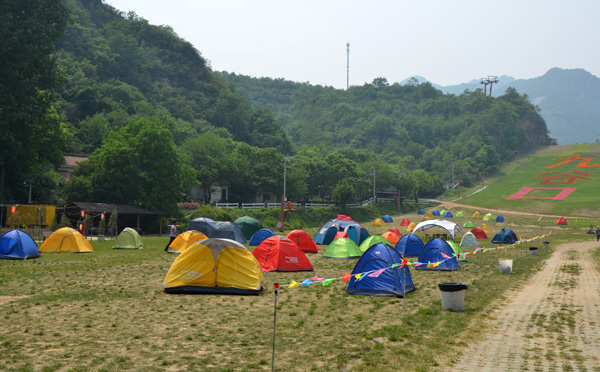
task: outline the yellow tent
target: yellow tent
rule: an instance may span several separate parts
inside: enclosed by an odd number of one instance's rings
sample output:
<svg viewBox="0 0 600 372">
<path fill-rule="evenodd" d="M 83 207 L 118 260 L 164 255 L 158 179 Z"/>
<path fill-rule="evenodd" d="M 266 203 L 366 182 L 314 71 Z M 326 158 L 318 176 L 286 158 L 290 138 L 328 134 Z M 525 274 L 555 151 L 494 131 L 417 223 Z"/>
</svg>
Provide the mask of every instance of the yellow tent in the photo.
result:
<svg viewBox="0 0 600 372">
<path fill-rule="evenodd" d="M 413 222 L 414 223 L 410 223 L 407 228 L 407 230 L 408 232 L 413 231 L 417 224 Z"/>
<path fill-rule="evenodd" d="M 430 212 L 428 212 L 424 214 L 422 218 L 424 220 L 428 218 L 429 218 L 433 219 L 434 217 L 432 213 Z"/>
<path fill-rule="evenodd" d="M 89 242 L 75 229 L 65 227 L 57 230 L 48 237 L 39 248 L 39 252 L 50 253 L 75 253 L 93 252 L 93 249 Z"/>
<path fill-rule="evenodd" d="M 491 232 L 489 228 L 486 224 L 483 224 L 479 226 L 480 229 L 487 233 L 490 233 Z"/>
<path fill-rule="evenodd" d="M 474 219 L 479 218 L 479 219 L 482 218 L 479 212 L 477 211 L 473 214 L 472 218 Z"/>
<path fill-rule="evenodd" d="M 169 253 L 181 253 L 187 248 L 191 245 L 197 242 L 209 238 L 204 234 L 195 230 L 188 230 L 177 236 L 173 242 L 169 246 Z"/>
<path fill-rule="evenodd" d="M 382 220 L 378 218 L 373 221 L 371 225 L 374 226 L 386 226 L 386 223 Z"/>
<path fill-rule="evenodd" d="M 191 245 L 178 256 L 171 266 L 163 282 L 163 288 L 166 293 L 195 294 L 219 294 L 260 295 L 266 284 L 263 274 L 257 261 L 250 251 L 241 244 L 229 239 L 215 239 L 202 240 Z"/>
</svg>

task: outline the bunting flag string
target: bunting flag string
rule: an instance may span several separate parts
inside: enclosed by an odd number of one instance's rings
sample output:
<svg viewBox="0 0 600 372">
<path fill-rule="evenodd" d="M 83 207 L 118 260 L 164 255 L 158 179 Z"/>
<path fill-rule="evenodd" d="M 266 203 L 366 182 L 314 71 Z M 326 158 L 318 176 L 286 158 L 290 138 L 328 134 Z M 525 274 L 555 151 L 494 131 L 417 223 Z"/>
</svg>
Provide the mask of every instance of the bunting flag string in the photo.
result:
<svg viewBox="0 0 600 372">
<path fill-rule="evenodd" d="M 476 247 L 473 251 L 456 254 L 456 253 L 451 256 L 441 253 L 444 260 L 436 262 L 431 262 L 425 263 L 416 261 L 410 262 L 405 257 L 401 263 L 395 263 L 388 267 L 355 274 L 343 273 L 341 277 L 327 279 L 318 277 L 316 275 L 309 279 L 306 279 L 300 282 L 292 281 L 288 284 L 280 284 L 280 288 L 285 287 L 291 288 L 299 286 L 308 286 L 315 283 L 320 283 L 325 286 L 326 286 L 337 280 L 341 280 L 345 283 L 354 276 L 357 281 L 359 281 L 367 277 L 377 278 L 388 269 L 401 268 L 411 265 L 417 267 L 425 264 L 427 268 L 434 268 L 446 261 L 453 258 L 465 258 L 469 255 L 474 255 L 478 252 L 489 252 L 495 250 L 506 250 L 510 248 L 514 248 L 523 243 L 527 243 L 539 239 L 543 238 L 551 234 L 552 232 L 527 239 L 521 239 L 513 244 L 510 244 L 502 246 L 485 248 L 481 247 Z"/>
</svg>

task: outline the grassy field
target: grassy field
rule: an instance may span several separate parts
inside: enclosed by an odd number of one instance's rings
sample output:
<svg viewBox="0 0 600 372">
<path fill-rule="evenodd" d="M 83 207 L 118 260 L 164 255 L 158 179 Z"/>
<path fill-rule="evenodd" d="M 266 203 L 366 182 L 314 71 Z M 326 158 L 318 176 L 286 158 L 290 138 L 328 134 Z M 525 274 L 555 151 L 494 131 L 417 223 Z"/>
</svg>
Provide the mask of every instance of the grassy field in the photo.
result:
<svg viewBox="0 0 600 372">
<path fill-rule="evenodd" d="M 552 215 L 600 218 L 600 167 L 590 168 L 578 168 L 582 158 L 594 158 L 586 166 L 600 164 L 600 144 L 588 144 L 584 145 L 553 146 L 545 148 L 532 155 L 520 159 L 520 163 L 513 162 L 502 169 L 499 174 L 485 181 L 486 189 L 475 194 L 465 197 L 481 187 L 482 183 L 473 188 L 461 191 L 462 203 L 482 207 Z M 563 200 L 527 199 L 508 200 L 506 199 L 526 187 L 574 187 L 578 188 Z M 534 190 L 525 196 L 546 198 L 556 196 L 559 191 L 553 190 Z M 566 179 L 554 179 L 550 181 L 555 183 L 542 184 L 545 177 L 568 175 L 584 178 L 573 178 L 571 184 L 565 183 Z M 561 163 L 557 158 L 566 158 L 575 154 L 580 154 L 579 158 L 566 164 L 552 168 L 544 168 Z M 453 196 L 448 194 L 447 199 Z"/>
<path fill-rule="evenodd" d="M 263 371 L 271 370 L 274 294 L 273 283 L 299 282 L 314 275 L 327 278 L 336 278 L 352 270 L 356 260 L 328 260 L 322 258 L 322 251 L 309 257 L 316 271 L 309 273 L 264 273 L 269 287 L 264 296 L 252 297 L 209 295 L 204 296 L 168 295 L 161 292 L 161 284 L 175 256 L 162 252 L 168 237 L 148 237 L 143 239 L 146 246 L 144 250 L 113 250 L 111 241 L 93 242 L 94 254 L 44 254 L 39 259 L 23 261 L 0 261 L 0 311 L 4 319 L 0 334 L 0 371 Z M 501 302 L 506 291 L 517 286 L 538 269 L 558 243 L 594 238 L 581 233 L 581 228 L 570 225 L 565 227 L 547 226 L 537 219 L 510 217 L 505 224 L 487 223 L 491 230 L 496 232 L 502 225 L 513 228 L 519 237 L 530 238 L 553 231 L 549 238 L 551 248 L 543 250 L 541 240 L 528 244 L 540 247 L 538 256 L 529 255 L 525 245 L 506 251 L 493 251 L 470 256 L 459 272 L 430 272 L 410 270 L 417 290 L 408 294 L 407 299 L 345 295 L 343 281 L 337 280 L 328 286 L 319 285 L 282 289 L 278 297 L 275 371 L 386 371 L 391 370 L 424 371 L 450 368 L 459 347 L 465 347 L 487 329 L 485 320 L 489 312 Z M 464 312 L 442 311 L 438 283 L 458 280 L 468 284 Z M 514 258 L 513 274 L 501 274 L 498 268 L 498 257 Z M 388 229 L 384 228 L 368 228 L 372 234 L 380 234 Z M 489 240 L 480 240 L 481 247 L 493 247 Z M 419 220 L 416 215 L 407 215 L 412 220 Z M 453 219 L 462 225 L 465 219 Z M 399 217 L 393 225 L 398 227 Z"/>
</svg>

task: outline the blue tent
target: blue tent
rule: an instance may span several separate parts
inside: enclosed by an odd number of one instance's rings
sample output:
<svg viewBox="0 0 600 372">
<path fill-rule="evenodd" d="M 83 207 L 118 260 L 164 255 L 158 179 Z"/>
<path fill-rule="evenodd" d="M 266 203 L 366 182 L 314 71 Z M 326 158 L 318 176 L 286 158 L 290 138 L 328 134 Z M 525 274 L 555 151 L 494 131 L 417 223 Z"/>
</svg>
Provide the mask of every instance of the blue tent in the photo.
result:
<svg viewBox="0 0 600 372">
<path fill-rule="evenodd" d="M 11 230 L 0 236 L 0 259 L 24 259 L 22 260 L 41 257 L 35 242 L 27 233 L 17 230 Z"/>
<path fill-rule="evenodd" d="M 440 216 L 440 212 L 438 210 L 434 210 L 433 212 L 432 210 L 432 215 L 435 216 Z"/>
<path fill-rule="evenodd" d="M 393 222 L 393 221 L 392 217 L 388 215 L 383 215 L 385 216 L 381 217 L 381 220 L 387 223 L 389 222 Z"/>
<path fill-rule="evenodd" d="M 191 221 L 188 227 L 188 230 L 196 230 L 203 233 L 210 238 L 230 239 L 243 244 L 247 242 L 244 234 L 238 226 L 232 222 L 226 221 L 227 222 L 217 221 L 211 221 L 205 218 L 198 218 Z"/>
<path fill-rule="evenodd" d="M 443 215 L 442 217 L 448 218 L 452 218 L 454 217 L 452 213 L 450 211 L 446 211 Z"/>
<path fill-rule="evenodd" d="M 374 245 L 364 252 L 352 271 L 352 276 L 349 281 L 345 292 L 354 295 L 389 296 L 403 297 L 406 293 L 416 290 L 407 265 L 402 268 L 399 266 L 392 268 L 390 267 L 395 264 L 401 264 L 403 258 L 396 249 L 386 244 L 379 243 Z M 366 273 L 358 281 L 354 275 L 387 268 L 378 277 L 369 277 Z"/>
<path fill-rule="evenodd" d="M 419 209 L 418 213 L 416 214 L 420 215 L 424 215 L 426 213 L 424 209 Z"/>
<path fill-rule="evenodd" d="M 251 246 L 258 246 L 261 242 L 270 237 L 276 235 L 274 232 L 269 229 L 265 228 L 262 228 L 253 234 L 248 243 Z"/>
<path fill-rule="evenodd" d="M 507 228 L 501 228 L 503 229 L 499 230 L 493 238 L 491 242 L 494 244 L 511 244 L 515 243 L 518 239 L 516 235 L 511 229 Z"/>
<path fill-rule="evenodd" d="M 370 235 L 365 228 L 361 226 L 357 221 L 349 220 L 333 219 L 324 224 L 317 232 L 313 238 L 313 240 L 316 244 L 327 245 L 332 242 L 338 231 L 345 231 L 348 235 L 348 237 L 354 241 L 358 246 Z"/>
<path fill-rule="evenodd" d="M 409 234 L 402 236 L 394 248 L 403 256 L 418 256 L 422 250 L 424 246 L 424 244 L 420 238 L 416 235 L 412 234 Z"/>
<path fill-rule="evenodd" d="M 418 258 L 418 262 L 423 263 L 423 265 L 416 266 L 416 270 L 446 271 L 452 271 L 460 269 L 457 259 L 453 256 L 454 252 L 448 243 L 441 239 L 436 238 L 431 240 L 426 244 Z M 427 263 L 435 263 L 437 262 L 441 262 L 437 267 L 427 268 Z M 445 258 L 442 253 L 451 258 L 449 259 Z"/>
<path fill-rule="evenodd" d="M 503 216 L 502 215 L 498 215 L 496 218 L 496 222 L 505 222 L 505 220 Z"/>
</svg>

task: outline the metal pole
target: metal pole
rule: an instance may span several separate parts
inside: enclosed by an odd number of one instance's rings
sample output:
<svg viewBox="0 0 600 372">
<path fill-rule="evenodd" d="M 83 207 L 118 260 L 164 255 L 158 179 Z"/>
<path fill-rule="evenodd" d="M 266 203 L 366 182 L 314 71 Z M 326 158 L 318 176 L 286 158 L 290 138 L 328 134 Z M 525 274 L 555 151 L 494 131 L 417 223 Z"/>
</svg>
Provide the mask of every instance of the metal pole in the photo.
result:
<svg viewBox="0 0 600 372">
<path fill-rule="evenodd" d="M 287 161 L 284 157 L 284 183 L 283 192 L 284 202 L 287 201 L 286 194 L 286 167 Z"/>
<path fill-rule="evenodd" d="M 376 168 L 372 167 L 373 175 L 373 202 L 375 205 L 376 201 L 376 176 L 375 169 Z"/>
<path fill-rule="evenodd" d="M 274 314 L 273 331 L 273 335 L 272 356 L 272 371 L 274 371 L 275 351 L 275 346 L 276 326 L 276 319 L 277 301 L 279 289 L 280 285 L 278 283 L 274 283 Z"/>
<path fill-rule="evenodd" d="M 406 290 L 405 292 L 406 284 L 406 273 L 407 267 L 405 266 L 402 268 L 404 269 L 403 274 L 404 279 L 403 280 L 403 321 L 405 321 L 406 315 Z"/>
</svg>

